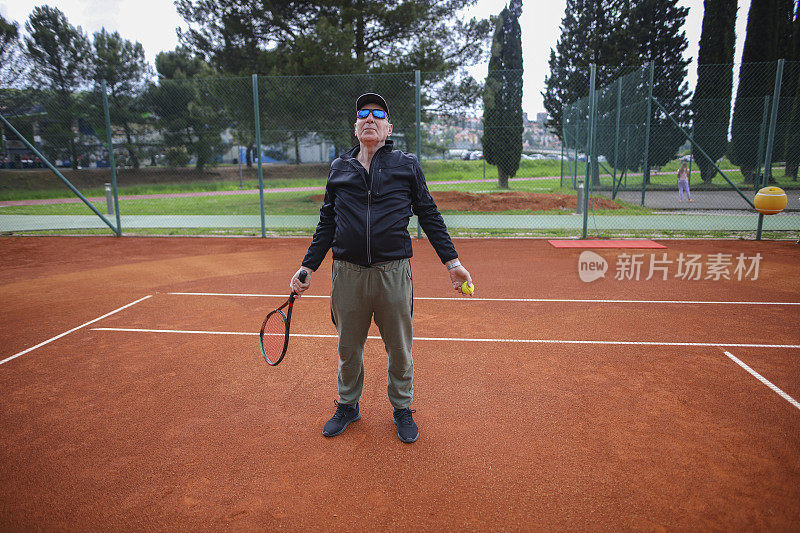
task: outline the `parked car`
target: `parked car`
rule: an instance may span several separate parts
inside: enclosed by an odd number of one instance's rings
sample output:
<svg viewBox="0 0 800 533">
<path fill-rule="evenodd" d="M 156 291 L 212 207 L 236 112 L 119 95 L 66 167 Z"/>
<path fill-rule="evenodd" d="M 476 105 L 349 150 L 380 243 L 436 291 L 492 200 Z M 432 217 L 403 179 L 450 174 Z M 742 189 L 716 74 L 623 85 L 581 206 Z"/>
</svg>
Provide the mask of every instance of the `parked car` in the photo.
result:
<svg viewBox="0 0 800 533">
<path fill-rule="evenodd" d="M 484 158 L 483 153 L 482 151 L 474 151 L 469 154 L 469 159 L 472 160 L 480 160 Z"/>
</svg>

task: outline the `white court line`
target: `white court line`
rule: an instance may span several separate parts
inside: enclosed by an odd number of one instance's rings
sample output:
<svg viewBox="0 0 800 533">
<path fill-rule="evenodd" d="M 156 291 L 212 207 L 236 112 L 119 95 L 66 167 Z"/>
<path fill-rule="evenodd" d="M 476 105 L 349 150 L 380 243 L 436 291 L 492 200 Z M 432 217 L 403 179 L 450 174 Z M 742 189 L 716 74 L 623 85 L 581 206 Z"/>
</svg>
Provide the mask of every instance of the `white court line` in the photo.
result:
<svg viewBox="0 0 800 533">
<path fill-rule="evenodd" d="M 800 403 L 772 383 L 739 359 L 729 352 L 725 351 L 725 355 L 761 382 L 795 407 L 800 409 Z"/>
<path fill-rule="evenodd" d="M 97 318 L 83 324 L 36 345 L 0 361 L 0 365 L 10 361 L 58 339 L 67 335 L 77 330 L 94 323 L 145 300 L 152 297 L 152 295 L 148 295 Z"/>
<path fill-rule="evenodd" d="M 667 342 L 657 341 L 619 341 L 585 340 L 537 339 L 472 338 L 412 337 L 416 341 L 478 342 L 515 343 L 548 344 L 585 344 L 608 345 L 632 345 L 655 346 L 732 347 L 775 348 L 792 349 L 800 349 L 800 345 L 754 344 L 732 343 Z M 215 335 L 255 336 L 259 333 L 246 332 L 157 329 L 123 328 L 93 328 L 94 331 L 134 332 L 143 333 L 203 334 Z M 337 338 L 337 335 L 327 334 L 307 334 L 291 333 L 290 337 L 327 338 Z M 380 339 L 380 336 L 369 336 L 368 339 Z"/>
<path fill-rule="evenodd" d="M 570 299 L 532 298 L 528 299 L 508 298 L 451 297 L 415 297 L 414 300 L 478 301 L 519 302 L 564 303 L 636 303 L 659 304 L 700 304 L 723 305 L 765 305 L 788 306 L 800 306 L 800 302 L 774 302 L 752 301 L 704 301 L 682 300 L 633 300 L 591 299 Z M 229 293 L 178 292 L 171 292 L 169 295 L 205 296 L 244 297 L 279 297 L 286 298 L 288 294 L 263 294 Z M 321 298 L 328 299 L 329 295 L 306 295 L 301 298 Z"/>
</svg>

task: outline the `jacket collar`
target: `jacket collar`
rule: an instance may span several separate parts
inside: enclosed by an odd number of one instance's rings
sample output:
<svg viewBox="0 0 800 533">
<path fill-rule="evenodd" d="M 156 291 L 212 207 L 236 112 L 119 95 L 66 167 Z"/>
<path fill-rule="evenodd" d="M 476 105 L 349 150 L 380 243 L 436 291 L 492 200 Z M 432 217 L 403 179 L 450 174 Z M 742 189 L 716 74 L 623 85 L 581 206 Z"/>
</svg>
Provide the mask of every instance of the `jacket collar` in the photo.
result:
<svg viewBox="0 0 800 533">
<path fill-rule="evenodd" d="M 339 156 L 344 160 L 349 160 L 355 158 L 360 151 L 360 144 L 353 147 L 348 151 Z M 393 140 L 387 139 L 384 144 L 376 153 L 380 153 L 384 151 L 393 151 Z"/>
</svg>

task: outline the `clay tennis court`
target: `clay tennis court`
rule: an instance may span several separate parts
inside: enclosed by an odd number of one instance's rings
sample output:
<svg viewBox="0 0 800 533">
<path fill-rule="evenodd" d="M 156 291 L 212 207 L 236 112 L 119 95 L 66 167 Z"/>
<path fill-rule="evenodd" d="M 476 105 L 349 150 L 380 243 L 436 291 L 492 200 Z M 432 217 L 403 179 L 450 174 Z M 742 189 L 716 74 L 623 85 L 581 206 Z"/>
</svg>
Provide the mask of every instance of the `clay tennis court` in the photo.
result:
<svg viewBox="0 0 800 533">
<path fill-rule="evenodd" d="M 259 352 L 257 331 L 266 312 L 286 299 L 288 280 L 305 252 L 309 239 L 37 237 L 1 239 L 0 408 L 4 444 L 0 448 L 0 530 L 385 530 L 394 529 L 443 530 L 797 530 L 800 526 L 800 250 L 792 241 L 658 241 L 664 249 L 593 249 L 609 263 L 605 277 L 588 283 L 579 278 L 579 249 L 556 249 L 545 240 L 456 240 L 457 250 L 476 283 L 475 298 L 458 297 L 428 242 L 414 239 L 415 329 L 415 419 L 420 427 L 420 441 L 410 445 L 399 442 L 386 394 L 386 356 L 375 329 L 366 346 L 362 419 L 331 440 L 320 434 L 336 399 L 336 339 L 329 312 L 330 256 L 313 277 L 311 290 L 295 304 L 289 352 L 279 367 L 268 367 Z M 757 272 L 728 270 L 729 278 L 689 280 L 676 277 L 681 256 L 699 256 L 707 268 L 717 254 L 760 258 Z M 644 254 L 640 279 L 614 279 L 621 254 Z M 668 272 L 646 280 L 651 253 Z"/>
</svg>

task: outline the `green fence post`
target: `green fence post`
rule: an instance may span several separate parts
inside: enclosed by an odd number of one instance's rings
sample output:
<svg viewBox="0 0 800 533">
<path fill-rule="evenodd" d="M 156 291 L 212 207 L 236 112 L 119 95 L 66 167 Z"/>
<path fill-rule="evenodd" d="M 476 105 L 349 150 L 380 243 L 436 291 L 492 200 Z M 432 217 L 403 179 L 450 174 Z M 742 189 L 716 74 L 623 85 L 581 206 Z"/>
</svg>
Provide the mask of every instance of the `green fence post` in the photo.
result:
<svg viewBox="0 0 800 533">
<path fill-rule="evenodd" d="M 109 155 L 109 160 L 112 183 L 112 190 L 114 205 L 114 210 L 116 218 L 116 226 L 115 233 L 119 238 L 121 235 L 121 217 L 119 209 L 119 205 L 117 185 L 117 177 L 111 127 L 110 113 L 107 96 L 107 85 L 106 80 L 102 80 L 102 97 L 104 112 L 105 124 L 107 135 L 107 140 Z"/>
<path fill-rule="evenodd" d="M 590 169 L 587 173 L 587 181 L 591 179 L 591 167 L 592 167 L 591 156 L 594 152 L 594 136 L 595 130 L 594 125 L 596 118 L 596 102 L 595 93 L 596 71 L 596 64 L 590 64 L 590 92 L 589 131 L 589 136 L 587 150 L 587 169 Z M 583 218 L 582 231 L 582 239 L 586 239 L 587 235 L 588 221 L 589 191 L 590 183 L 584 183 L 584 190 Z"/>
<path fill-rule="evenodd" d="M 644 155 L 644 160 L 642 178 L 642 188 L 641 205 L 645 206 L 645 200 L 646 186 L 649 180 L 650 175 L 649 162 L 649 150 L 652 108 L 653 87 L 654 75 L 654 65 L 651 60 L 648 64 L 649 72 L 648 95 L 647 103 L 646 107 L 647 111 L 645 136 Z"/>
<path fill-rule="evenodd" d="M 689 133 L 690 135 L 690 156 L 688 170 L 689 168 L 689 175 L 687 180 L 691 186 L 691 175 L 693 167 L 693 138 L 695 125 L 693 120 L 691 129 Z"/>
<path fill-rule="evenodd" d="M 617 167 L 619 166 L 618 151 L 620 129 L 621 107 L 621 96 L 622 92 L 621 77 L 618 81 L 617 102 L 615 135 L 614 152 L 614 158 L 612 180 L 612 199 L 616 199 L 617 189 L 617 179 L 616 181 Z"/>
<path fill-rule="evenodd" d="M 564 107 L 562 103 L 562 136 L 561 149 L 560 172 L 560 187 L 563 188 L 564 172 L 564 146 L 566 142 L 566 130 L 564 116 Z"/>
<path fill-rule="evenodd" d="M 774 140 L 780 97 L 782 78 L 785 59 L 779 59 L 777 64 L 770 122 L 765 158 L 764 171 L 762 179 L 761 187 L 765 187 L 772 176 L 772 153 L 774 145 Z M 758 223 L 756 240 L 760 240 L 762 231 L 763 221 L 764 214 L 759 213 L 758 218 Z"/>
<path fill-rule="evenodd" d="M 257 74 L 253 74 L 252 77 L 254 114 L 256 142 L 257 169 L 259 186 L 260 206 L 261 232 L 262 239 L 266 237 L 265 223 L 264 200 L 263 173 L 262 166 L 261 143 L 260 121 L 259 102 Z"/>
<path fill-rule="evenodd" d="M 594 182 L 597 181 L 598 189 L 600 184 L 599 171 L 599 163 L 597 153 L 597 133 L 598 123 L 599 91 L 595 90 L 594 99 L 592 103 L 594 116 L 592 127 L 592 143 L 590 156 L 587 156 L 587 164 L 590 160 L 591 162 L 590 196 L 593 195 Z"/>
</svg>

